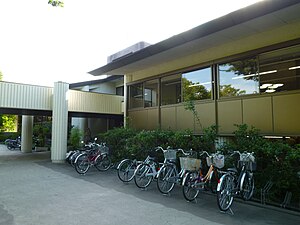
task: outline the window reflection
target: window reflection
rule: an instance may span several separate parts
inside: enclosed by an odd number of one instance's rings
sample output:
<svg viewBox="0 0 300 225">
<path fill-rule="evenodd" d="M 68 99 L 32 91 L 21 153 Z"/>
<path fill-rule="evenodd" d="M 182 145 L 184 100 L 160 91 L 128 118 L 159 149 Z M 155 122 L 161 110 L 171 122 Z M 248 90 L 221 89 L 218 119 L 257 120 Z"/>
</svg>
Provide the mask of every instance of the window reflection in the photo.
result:
<svg viewBox="0 0 300 225">
<path fill-rule="evenodd" d="M 260 71 L 260 93 L 270 93 L 300 89 L 300 45 L 278 50 L 266 53 L 259 55 L 259 59 L 260 65 L 259 69 Z"/>
<path fill-rule="evenodd" d="M 183 97 L 183 101 L 196 100 L 211 99 L 212 88 L 211 73 L 211 68 L 204 68 L 206 69 L 202 69 L 182 74 L 182 79 Z"/>
<path fill-rule="evenodd" d="M 180 103 L 181 101 L 181 74 L 177 74 L 175 75 L 164 77 L 161 80 L 161 104 L 164 105 Z"/>
<path fill-rule="evenodd" d="M 129 86 L 129 108 L 134 108 L 143 107 L 143 87 L 142 83 L 138 83 L 140 84 L 136 84 Z"/>
<path fill-rule="evenodd" d="M 153 81 L 149 81 L 145 82 L 144 87 L 144 107 L 153 107 L 157 106 L 158 87 L 158 80 L 151 80 Z"/>
<path fill-rule="evenodd" d="M 219 90 L 219 96 L 222 97 L 238 96 L 242 95 L 259 93 L 259 80 L 258 76 L 256 58 L 251 58 L 249 59 L 241 60 L 228 63 L 224 64 L 218 66 L 220 83 Z"/>
</svg>

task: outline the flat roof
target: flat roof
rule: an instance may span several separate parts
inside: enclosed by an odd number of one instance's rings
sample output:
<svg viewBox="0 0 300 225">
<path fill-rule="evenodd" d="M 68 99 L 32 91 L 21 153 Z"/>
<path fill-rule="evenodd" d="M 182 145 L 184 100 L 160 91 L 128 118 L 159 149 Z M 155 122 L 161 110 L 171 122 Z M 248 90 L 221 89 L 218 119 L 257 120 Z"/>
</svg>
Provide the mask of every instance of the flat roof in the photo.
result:
<svg viewBox="0 0 300 225">
<path fill-rule="evenodd" d="M 242 24 L 258 18 L 263 18 L 263 21 L 255 21 L 255 25 L 258 29 L 247 30 L 247 35 L 249 35 L 257 33 L 265 27 L 262 26 L 279 26 L 295 19 L 294 17 L 300 18 L 300 0 L 265 0 L 233 12 L 198 26 L 192 29 L 169 38 L 131 54 L 126 57 L 123 57 L 87 73 L 97 76 L 98 75 L 110 74 L 108 75 L 124 74 L 140 70 L 146 67 L 152 66 L 160 62 L 172 59 L 176 57 L 203 50 L 203 46 L 211 46 L 216 44 L 216 42 L 221 43 L 231 38 L 230 35 L 234 35 L 236 37 L 245 35 L 241 30 Z M 229 35 L 212 39 L 204 39 L 208 36 L 221 31 L 225 31 L 230 28 L 232 28 Z M 193 48 L 186 44 L 197 41 L 197 48 L 193 44 Z M 283 13 L 279 11 L 289 7 L 289 9 Z M 277 14 L 269 17 L 266 15 L 278 12 Z M 178 49 L 179 45 L 183 48 Z M 297 8 L 293 6 L 297 4 Z"/>
</svg>

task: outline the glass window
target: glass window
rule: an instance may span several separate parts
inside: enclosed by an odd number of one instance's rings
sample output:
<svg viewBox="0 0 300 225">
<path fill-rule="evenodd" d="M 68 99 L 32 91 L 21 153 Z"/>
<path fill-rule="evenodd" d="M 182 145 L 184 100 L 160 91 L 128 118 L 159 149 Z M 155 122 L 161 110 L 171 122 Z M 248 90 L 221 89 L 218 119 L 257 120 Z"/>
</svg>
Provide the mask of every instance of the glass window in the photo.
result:
<svg viewBox="0 0 300 225">
<path fill-rule="evenodd" d="M 144 107 L 153 107 L 157 106 L 158 88 L 158 80 L 151 80 L 153 81 L 148 81 L 144 83 Z"/>
<path fill-rule="evenodd" d="M 181 74 L 177 74 L 175 75 L 164 77 L 161 80 L 161 105 L 176 104 L 181 102 Z"/>
<path fill-rule="evenodd" d="M 300 45 L 274 51 L 266 53 L 259 55 L 259 63 L 260 85 L 260 93 L 269 93 L 285 91 L 294 90 L 300 89 Z"/>
<path fill-rule="evenodd" d="M 219 74 L 219 96 L 222 97 L 237 96 L 249 94 L 259 94 L 259 81 L 257 67 L 257 62 L 256 58 L 251 58 L 249 59 L 241 60 L 228 63 L 224 64 L 218 66 Z"/>
<path fill-rule="evenodd" d="M 142 83 L 138 83 L 140 84 L 136 84 L 129 86 L 129 108 L 136 108 L 143 107 L 143 87 Z"/>
<path fill-rule="evenodd" d="M 116 87 L 116 95 L 123 96 L 124 96 L 124 86 L 119 86 L 121 87 Z"/>
<path fill-rule="evenodd" d="M 210 99 L 211 99 L 212 93 L 211 67 L 207 68 L 185 73 L 182 74 L 182 81 L 183 97 L 183 101 L 195 100 Z"/>
</svg>

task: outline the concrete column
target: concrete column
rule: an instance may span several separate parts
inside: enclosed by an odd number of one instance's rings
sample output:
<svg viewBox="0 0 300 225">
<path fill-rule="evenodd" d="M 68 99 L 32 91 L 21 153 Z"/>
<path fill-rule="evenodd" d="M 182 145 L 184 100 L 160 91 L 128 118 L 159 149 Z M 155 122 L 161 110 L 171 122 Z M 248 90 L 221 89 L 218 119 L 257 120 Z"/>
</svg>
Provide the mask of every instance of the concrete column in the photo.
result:
<svg viewBox="0 0 300 225">
<path fill-rule="evenodd" d="M 52 132 L 51 155 L 51 159 L 53 163 L 61 163 L 65 161 L 65 155 L 67 151 L 67 144 L 68 122 L 68 97 L 67 93 L 69 89 L 69 84 L 62 82 L 55 82 L 53 92 L 53 103 L 52 126 Z"/>
<path fill-rule="evenodd" d="M 123 107 L 124 113 L 123 126 L 126 127 L 128 123 L 127 118 L 128 120 L 127 115 L 127 106 L 128 108 L 127 103 L 128 94 L 127 91 L 128 93 L 127 88 L 127 82 L 128 76 L 126 75 L 124 75 L 124 100 L 123 104 L 124 108 Z"/>
<path fill-rule="evenodd" d="M 24 153 L 31 153 L 32 151 L 32 145 L 33 127 L 33 116 L 29 116 L 23 115 L 22 118 L 22 123 L 21 140 L 21 151 Z"/>
</svg>

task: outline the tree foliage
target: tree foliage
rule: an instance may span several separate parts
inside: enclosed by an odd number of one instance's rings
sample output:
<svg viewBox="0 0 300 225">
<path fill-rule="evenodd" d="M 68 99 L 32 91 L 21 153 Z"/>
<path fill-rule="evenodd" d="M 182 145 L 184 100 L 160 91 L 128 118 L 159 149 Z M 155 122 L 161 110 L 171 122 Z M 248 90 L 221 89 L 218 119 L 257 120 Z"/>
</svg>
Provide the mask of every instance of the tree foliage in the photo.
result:
<svg viewBox="0 0 300 225">
<path fill-rule="evenodd" d="M 0 118 L 0 131 L 3 132 L 11 132 L 15 131 L 15 129 L 17 117 L 16 115 L 1 115 Z"/>
<path fill-rule="evenodd" d="M 234 96 L 238 96 L 246 94 L 246 91 L 244 90 L 237 89 L 231 86 L 233 85 L 229 84 L 227 85 L 220 85 L 220 97 L 226 96 L 229 97 Z"/>
<path fill-rule="evenodd" d="M 64 2 L 63 1 L 53 0 L 49 0 L 48 3 L 49 4 L 53 6 L 54 7 L 64 7 Z"/>
<path fill-rule="evenodd" d="M 3 75 L 1 71 L 0 72 L 0 82 L 3 78 Z"/>
</svg>

